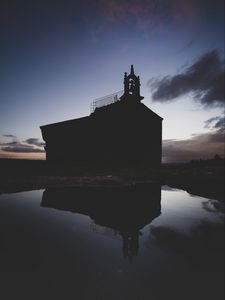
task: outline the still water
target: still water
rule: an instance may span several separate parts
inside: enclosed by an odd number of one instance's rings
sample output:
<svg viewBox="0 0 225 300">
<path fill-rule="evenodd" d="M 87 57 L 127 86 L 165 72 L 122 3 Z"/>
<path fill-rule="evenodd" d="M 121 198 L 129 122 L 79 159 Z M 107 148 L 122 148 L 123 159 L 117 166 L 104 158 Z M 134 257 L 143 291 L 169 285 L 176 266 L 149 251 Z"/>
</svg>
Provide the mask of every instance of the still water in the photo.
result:
<svg viewBox="0 0 225 300">
<path fill-rule="evenodd" d="M 191 300 L 210 299 L 215 300 L 224 299 L 223 285 L 224 273 L 224 210 L 223 203 L 213 200 L 191 195 L 182 190 L 172 189 L 166 186 L 152 185 L 129 189 L 114 189 L 108 190 L 67 188 L 49 189 L 0 195 L 0 299 L 5 300 L 61 299 L 96 300 L 145 300 L 178 299 Z"/>
</svg>

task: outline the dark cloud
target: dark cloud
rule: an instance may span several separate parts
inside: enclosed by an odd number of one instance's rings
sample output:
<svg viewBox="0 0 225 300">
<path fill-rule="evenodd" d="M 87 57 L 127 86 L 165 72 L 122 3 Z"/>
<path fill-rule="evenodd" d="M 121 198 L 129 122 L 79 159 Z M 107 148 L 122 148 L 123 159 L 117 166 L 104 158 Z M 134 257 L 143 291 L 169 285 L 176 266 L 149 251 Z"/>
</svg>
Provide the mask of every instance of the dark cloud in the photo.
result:
<svg viewBox="0 0 225 300">
<path fill-rule="evenodd" d="M 214 134 L 211 133 L 210 138 L 211 141 L 220 141 L 220 140 L 224 142 L 225 126 L 225 116 L 218 116 L 209 119 L 205 121 L 205 125 L 204 127 L 209 129 L 214 130 Z"/>
<path fill-rule="evenodd" d="M 193 159 L 204 159 L 213 158 L 217 154 L 224 158 L 224 128 L 220 128 L 220 129 L 209 132 L 209 133 L 193 135 L 193 137 L 189 139 L 183 140 L 163 140 L 163 162 L 187 162 Z"/>
<path fill-rule="evenodd" d="M 22 142 L 17 141 L 5 142 L 0 142 L 0 146 L 1 150 L 6 152 L 25 153 L 41 153 L 45 152 L 43 148 L 44 143 L 40 142 L 39 139 L 35 138 L 30 138 L 21 143 Z"/>
<path fill-rule="evenodd" d="M 10 146 L 0 148 L 4 151 L 8 152 L 25 153 L 43 153 L 44 151 L 45 150 L 36 148 L 30 147 L 23 146 L 21 143 L 21 146 L 10 147 Z"/>
<path fill-rule="evenodd" d="M 204 122 L 205 123 L 204 127 L 207 128 L 212 128 L 212 124 L 216 122 L 218 122 L 218 119 L 219 121 L 221 117 L 217 116 L 218 117 L 213 117 L 209 119 Z M 213 127 L 215 126 L 214 124 Z"/>
<path fill-rule="evenodd" d="M 40 147 L 44 146 L 45 144 L 46 143 L 42 142 L 37 138 L 28 138 L 30 139 L 26 139 L 24 142 L 28 144 L 33 145 Z"/>
<path fill-rule="evenodd" d="M 172 101 L 181 96 L 192 92 L 193 98 L 196 102 L 200 102 L 204 107 L 210 107 L 223 106 L 225 101 L 224 100 L 224 62 L 219 55 L 218 50 L 214 50 L 207 53 L 200 57 L 195 63 L 190 66 L 186 67 L 182 72 L 177 74 L 173 76 L 166 76 L 161 79 L 153 79 L 149 80 L 148 84 L 152 90 L 152 101 L 167 102 Z"/>
<path fill-rule="evenodd" d="M 220 131 L 222 134 L 225 130 L 225 116 L 216 116 L 218 117 L 214 117 L 209 119 L 205 121 L 205 126 L 203 127 L 210 129 L 217 129 L 218 133 Z"/>
<path fill-rule="evenodd" d="M 18 147 L 22 146 L 25 147 L 30 148 L 30 146 L 28 145 L 21 144 L 21 143 L 17 141 L 13 141 L 11 142 L 0 142 L 0 146 L 4 146 L 15 147 L 19 146 Z"/>
<path fill-rule="evenodd" d="M 220 117 L 215 124 L 215 128 L 217 128 L 224 129 L 225 127 L 225 117 L 223 116 L 224 117 Z"/>
<path fill-rule="evenodd" d="M 4 143 L 0 142 L 0 146 L 14 146 L 18 145 L 18 142 L 17 141 L 14 141 L 10 142 L 2 142 Z"/>
<path fill-rule="evenodd" d="M 10 134 L 6 134 L 2 136 L 10 138 L 16 138 L 16 136 Z"/>
</svg>

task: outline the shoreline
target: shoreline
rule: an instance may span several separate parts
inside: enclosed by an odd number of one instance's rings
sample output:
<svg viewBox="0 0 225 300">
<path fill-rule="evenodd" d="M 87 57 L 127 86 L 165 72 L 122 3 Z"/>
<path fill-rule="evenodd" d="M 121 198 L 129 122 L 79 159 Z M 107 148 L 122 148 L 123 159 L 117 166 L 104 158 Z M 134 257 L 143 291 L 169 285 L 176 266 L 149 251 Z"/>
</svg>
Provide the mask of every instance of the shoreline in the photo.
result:
<svg viewBox="0 0 225 300">
<path fill-rule="evenodd" d="M 105 176 L 77 177 L 55 176 L 38 176 L 40 177 L 26 178 L 12 178 L 5 181 L 0 181 L 0 195 L 3 194 L 23 192 L 27 191 L 44 189 L 49 188 L 56 188 L 75 187 L 85 189 L 97 189 L 106 190 L 110 189 L 131 188 L 135 186 L 141 185 L 152 184 L 156 183 L 167 186 L 177 189 L 182 189 L 190 194 L 215 200 L 224 201 L 224 187 L 221 183 L 213 184 L 205 181 L 200 183 L 190 183 L 178 181 L 177 182 L 169 180 L 153 180 L 148 179 L 136 180 L 125 180 L 125 179 L 113 176 Z"/>
<path fill-rule="evenodd" d="M 184 164 L 162 165 L 161 170 L 155 170 L 140 166 L 125 166 L 121 167 L 109 166 L 108 167 L 102 166 L 63 165 L 49 164 L 45 161 L 30 161 L 8 160 L 0 160 L 0 194 L 7 193 L 13 193 L 32 190 L 45 189 L 49 187 L 55 188 L 63 187 L 96 188 L 101 189 L 131 187 L 137 185 L 149 184 L 156 182 L 162 185 L 166 185 L 172 188 L 182 189 L 191 194 L 217 200 L 224 201 L 224 164 Z"/>
</svg>

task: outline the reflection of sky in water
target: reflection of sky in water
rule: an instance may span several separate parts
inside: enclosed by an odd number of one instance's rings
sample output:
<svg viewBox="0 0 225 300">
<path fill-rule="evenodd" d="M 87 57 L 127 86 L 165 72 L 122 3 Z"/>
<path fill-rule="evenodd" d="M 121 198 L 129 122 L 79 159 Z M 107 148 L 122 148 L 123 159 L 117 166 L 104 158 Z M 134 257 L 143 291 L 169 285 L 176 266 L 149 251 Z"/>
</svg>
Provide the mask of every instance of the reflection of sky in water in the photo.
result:
<svg viewBox="0 0 225 300">
<path fill-rule="evenodd" d="M 60 226 L 64 230 L 68 230 L 72 233 L 82 231 L 95 233 L 100 235 L 103 237 L 111 237 L 116 239 L 120 239 L 120 237 L 114 229 L 102 226 L 96 223 L 87 216 L 81 214 L 68 211 L 62 211 L 54 208 L 40 207 L 43 190 L 39 190 L 35 191 L 23 192 L 12 194 L 0 195 L 0 206 L 8 212 L 12 217 L 16 215 L 16 219 L 23 218 L 29 219 L 32 222 L 43 223 L 48 226 Z M 212 222 L 217 222 L 221 223 L 223 219 L 223 213 L 215 208 L 215 204 L 220 203 L 219 208 L 224 205 L 215 200 L 212 200 L 196 196 L 193 196 L 182 190 L 166 188 L 168 187 L 162 187 L 161 196 L 161 215 L 157 217 L 151 222 L 150 226 L 161 226 L 170 228 L 174 230 L 187 233 L 195 226 L 205 220 Z M 149 224 L 142 229 L 143 234 L 149 231 Z"/>
<path fill-rule="evenodd" d="M 42 223 L 50 227 L 59 227 L 63 230 L 67 230 L 72 234 L 81 232 L 86 234 L 90 231 L 99 235 L 102 237 L 110 237 L 116 240 L 120 240 L 121 239 L 117 231 L 111 228 L 105 227 L 97 224 L 87 216 L 81 214 L 68 211 L 62 211 L 54 208 L 40 207 L 43 190 L 36 190 L 38 191 L 33 191 L 1 195 L 0 198 L 0 206 L 7 211 L 9 218 L 16 216 L 16 219 L 24 218 L 37 225 Z M 223 219 L 223 213 L 215 208 L 215 204 L 219 203 L 221 208 L 222 204 L 215 200 L 212 200 L 196 196 L 192 196 L 183 190 L 173 189 L 162 187 L 161 196 L 161 215 L 157 217 L 151 222 L 150 226 L 163 226 L 181 232 L 188 233 L 193 227 L 206 220 L 213 222 L 217 222 L 221 223 Z M 142 233 L 146 234 L 149 230 L 149 224 L 142 229 Z M 95 235 L 93 239 L 99 239 Z"/>
<path fill-rule="evenodd" d="M 123 240 L 120 234 L 112 228 L 101 226 L 97 224 L 87 216 L 81 214 L 40 206 L 42 198 L 43 190 L 3 195 L 0 196 L 0 279 L 3 284 L 0 293 L 0 299 L 6 299 L 6 295 L 16 300 L 16 296 L 21 295 L 26 299 L 43 299 L 43 295 L 50 299 L 105 299 L 110 300 L 143 299 L 183 299 L 221 299 L 222 284 L 221 261 L 223 254 L 221 235 L 223 231 L 222 220 L 223 213 L 215 208 L 219 201 L 212 201 L 208 199 L 190 195 L 182 190 L 170 190 L 165 187 L 161 193 L 161 215 L 157 217 L 149 224 L 140 230 L 138 252 L 130 265 L 128 258 L 123 258 Z M 31 298 L 35 290 L 41 297 Z M 13 285 L 15 289 L 9 289 Z"/>
<path fill-rule="evenodd" d="M 212 211 L 208 211 L 204 208 L 208 201 L 209 206 L 212 207 L 210 200 L 208 199 L 196 196 L 193 196 L 183 190 L 162 188 L 161 197 L 161 215 L 151 223 L 155 226 L 162 226 L 171 227 L 174 229 L 181 231 L 187 231 L 195 225 L 196 225 L 204 219 L 215 222 L 219 221 L 221 215 L 215 209 L 213 213 L 213 206 Z M 215 200 L 214 202 L 219 202 Z"/>
</svg>

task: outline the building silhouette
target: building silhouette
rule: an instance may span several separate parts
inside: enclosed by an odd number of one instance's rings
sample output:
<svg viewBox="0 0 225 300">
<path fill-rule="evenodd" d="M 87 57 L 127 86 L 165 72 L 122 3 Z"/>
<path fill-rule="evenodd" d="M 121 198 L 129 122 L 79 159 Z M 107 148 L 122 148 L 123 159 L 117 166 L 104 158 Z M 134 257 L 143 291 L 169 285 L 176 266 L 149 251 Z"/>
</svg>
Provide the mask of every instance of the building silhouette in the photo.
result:
<svg viewBox="0 0 225 300">
<path fill-rule="evenodd" d="M 140 183 L 135 185 L 129 186 L 101 188 L 91 187 L 87 188 L 75 187 L 47 188 L 43 193 L 41 204 L 42 207 L 53 208 L 58 210 L 67 211 L 84 215 L 89 216 L 97 227 L 95 232 L 99 230 L 99 226 L 114 230 L 115 235 L 121 236 L 122 244 L 122 252 L 124 257 L 129 259 L 131 263 L 133 258 L 138 255 L 139 245 L 139 238 L 142 234 L 141 230 L 161 214 L 161 185 L 158 183 L 151 183 Z"/>
<path fill-rule="evenodd" d="M 157 167 L 161 165 L 162 141 L 162 118 L 140 102 L 144 99 L 140 94 L 140 77 L 135 75 L 133 66 L 132 64 L 129 76 L 125 71 L 124 80 L 124 89 L 123 94 L 119 99 L 116 94 L 109 102 L 109 97 L 104 98 L 94 102 L 93 111 L 89 116 L 57 123 L 41 126 L 42 135 L 46 145 L 46 159 L 49 161 L 63 162 L 64 161 L 86 163 L 107 164 L 105 163 L 116 164 L 146 164 L 150 166 Z"/>
</svg>

